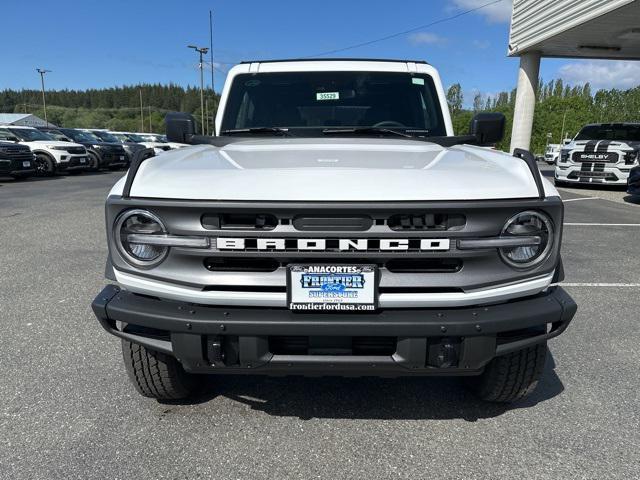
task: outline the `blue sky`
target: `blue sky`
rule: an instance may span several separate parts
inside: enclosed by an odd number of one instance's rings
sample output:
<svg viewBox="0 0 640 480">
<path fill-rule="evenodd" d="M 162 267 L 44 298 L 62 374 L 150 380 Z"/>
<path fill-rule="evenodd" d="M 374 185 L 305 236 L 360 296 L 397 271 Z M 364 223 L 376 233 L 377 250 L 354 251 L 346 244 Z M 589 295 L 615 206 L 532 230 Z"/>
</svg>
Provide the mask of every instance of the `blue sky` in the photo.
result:
<svg viewBox="0 0 640 480">
<path fill-rule="evenodd" d="M 187 44 L 209 45 L 208 10 L 214 10 L 214 46 L 217 69 L 215 78 L 217 91 L 224 81 L 224 71 L 239 60 L 302 57 L 371 40 L 452 16 L 490 0 L 374 0 L 305 2 L 298 0 L 265 1 L 261 0 L 146 0 L 84 0 L 30 1 L 2 0 L 2 23 L 0 51 L 0 88 L 40 88 L 36 67 L 45 67 L 53 71 L 47 77 L 47 88 L 81 89 L 147 82 L 196 84 L 198 78 L 196 53 L 186 48 Z M 504 0 L 498 4 L 435 26 L 334 55 L 344 57 L 359 57 L 424 59 L 438 68 L 446 86 L 458 82 L 462 84 L 466 103 L 470 103 L 475 92 L 490 94 L 514 88 L 519 60 L 506 57 L 511 0 Z M 629 88 L 638 84 L 640 69 L 632 62 L 611 62 L 606 66 L 600 62 L 543 59 L 541 70 L 542 78 L 563 78 L 571 83 L 583 83 L 587 78 L 598 86 Z"/>
</svg>

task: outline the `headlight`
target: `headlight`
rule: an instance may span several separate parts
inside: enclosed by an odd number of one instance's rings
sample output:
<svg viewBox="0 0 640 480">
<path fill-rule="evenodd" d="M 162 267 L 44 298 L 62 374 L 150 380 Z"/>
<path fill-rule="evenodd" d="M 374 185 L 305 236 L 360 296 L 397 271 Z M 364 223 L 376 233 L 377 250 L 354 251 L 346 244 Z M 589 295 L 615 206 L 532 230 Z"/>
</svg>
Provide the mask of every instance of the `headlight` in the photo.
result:
<svg viewBox="0 0 640 480">
<path fill-rule="evenodd" d="M 501 237 L 519 236 L 536 237 L 540 239 L 539 243 L 532 245 L 502 248 L 499 251 L 502 258 L 507 264 L 515 268 L 523 269 L 532 267 L 539 264 L 548 258 L 552 250 L 554 238 L 553 224 L 549 217 L 542 213 L 534 211 L 526 211 L 518 214 L 508 220 L 503 229 Z"/>
<path fill-rule="evenodd" d="M 155 245 L 148 243 L 136 243 L 132 240 L 135 235 L 155 235 L 164 236 L 167 232 L 165 227 L 161 220 L 153 214 L 145 210 L 136 209 L 127 211 L 121 214 L 116 221 L 113 234 L 118 249 L 127 262 L 137 267 L 144 268 L 151 268 L 157 265 L 163 261 L 168 253 L 169 247 L 160 245 Z"/>
</svg>

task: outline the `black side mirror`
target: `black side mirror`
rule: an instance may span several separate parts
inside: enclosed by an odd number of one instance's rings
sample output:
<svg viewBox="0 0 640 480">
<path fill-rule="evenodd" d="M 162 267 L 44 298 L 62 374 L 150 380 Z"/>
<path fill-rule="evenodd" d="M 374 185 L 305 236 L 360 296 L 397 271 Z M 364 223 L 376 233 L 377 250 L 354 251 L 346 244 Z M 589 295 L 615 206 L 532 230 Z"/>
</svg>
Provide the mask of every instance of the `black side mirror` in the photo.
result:
<svg viewBox="0 0 640 480">
<path fill-rule="evenodd" d="M 477 113 L 472 119 L 470 125 L 470 134 L 476 137 L 479 145 L 492 145 L 502 140 L 504 136 L 505 126 L 506 120 L 504 115 L 500 113 Z"/>
<path fill-rule="evenodd" d="M 183 143 L 190 143 L 191 138 L 195 135 L 196 127 L 196 122 L 194 117 L 190 114 L 179 112 L 168 112 L 165 118 L 166 130 L 167 137 L 170 142 Z"/>
</svg>

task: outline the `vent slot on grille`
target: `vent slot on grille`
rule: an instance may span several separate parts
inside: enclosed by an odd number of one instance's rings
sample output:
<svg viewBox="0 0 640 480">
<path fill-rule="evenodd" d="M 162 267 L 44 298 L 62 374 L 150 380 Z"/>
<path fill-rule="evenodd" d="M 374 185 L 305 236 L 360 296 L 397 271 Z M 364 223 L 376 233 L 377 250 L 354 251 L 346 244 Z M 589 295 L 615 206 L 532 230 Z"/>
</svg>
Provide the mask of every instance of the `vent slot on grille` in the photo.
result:
<svg viewBox="0 0 640 480">
<path fill-rule="evenodd" d="M 425 213 L 423 214 L 398 214 L 391 216 L 388 220 L 388 225 L 392 230 L 401 231 L 433 231 L 460 230 L 466 225 L 466 217 L 461 214 L 451 214 Z"/>
<path fill-rule="evenodd" d="M 272 258 L 231 257 L 212 257 L 204 260 L 204 266 L 210 271 L 215 271 L 254 272 L 272 272 L 278 269 L 280 262 Z"/>
<path fill-rule="evenodd" d="M 393 273 L 454 273 L 460 271 L 462 267 L 462 261 L 458 259 L 400 259 L 393 259 L 386 262 L 386 268 Z"/>
<path fill-rule="evenodd" d="M 293 225 L 296 230 L 303 231 L 365 231 L 371 228 L 373 221 L 371 217 L 363 215 L 336 215 L 332 216 L 316 215 L 300 215 L 293 218 Z"/>
<path fill-rule="evenodd" d="M 397 337 L 341 337 L 311 336 L 269 336 L 269 351 L 276 355 L 342 355 L 365 356 L 383 356 L 392 355 L 396 352 Z"/>
<path fill-rule="evenodd" d="M 206 214 L 202 216 L 201 223 L 204 228 L 210 230 L 272 230 L 278 225 L 278 221 L 275 216 L 268 214 L 255 214 L 233 213 L 223 213 L 221 214 Z"/>
</svg>

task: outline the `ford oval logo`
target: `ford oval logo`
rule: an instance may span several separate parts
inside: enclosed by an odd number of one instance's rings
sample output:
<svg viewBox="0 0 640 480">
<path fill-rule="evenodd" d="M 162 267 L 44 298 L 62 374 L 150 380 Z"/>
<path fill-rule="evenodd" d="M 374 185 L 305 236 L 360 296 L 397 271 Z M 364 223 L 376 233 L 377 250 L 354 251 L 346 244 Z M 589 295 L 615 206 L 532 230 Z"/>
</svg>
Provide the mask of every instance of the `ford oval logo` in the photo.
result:
<svg viewBox="0 0 640 480">
<path fill-rule="evenodd" d="M 340 283 L 326 283 L 321 286 L 322 291 L 329 292 L 343 292 L 345 289 L 345 285 L 344 285 Z"/>
</svg>

